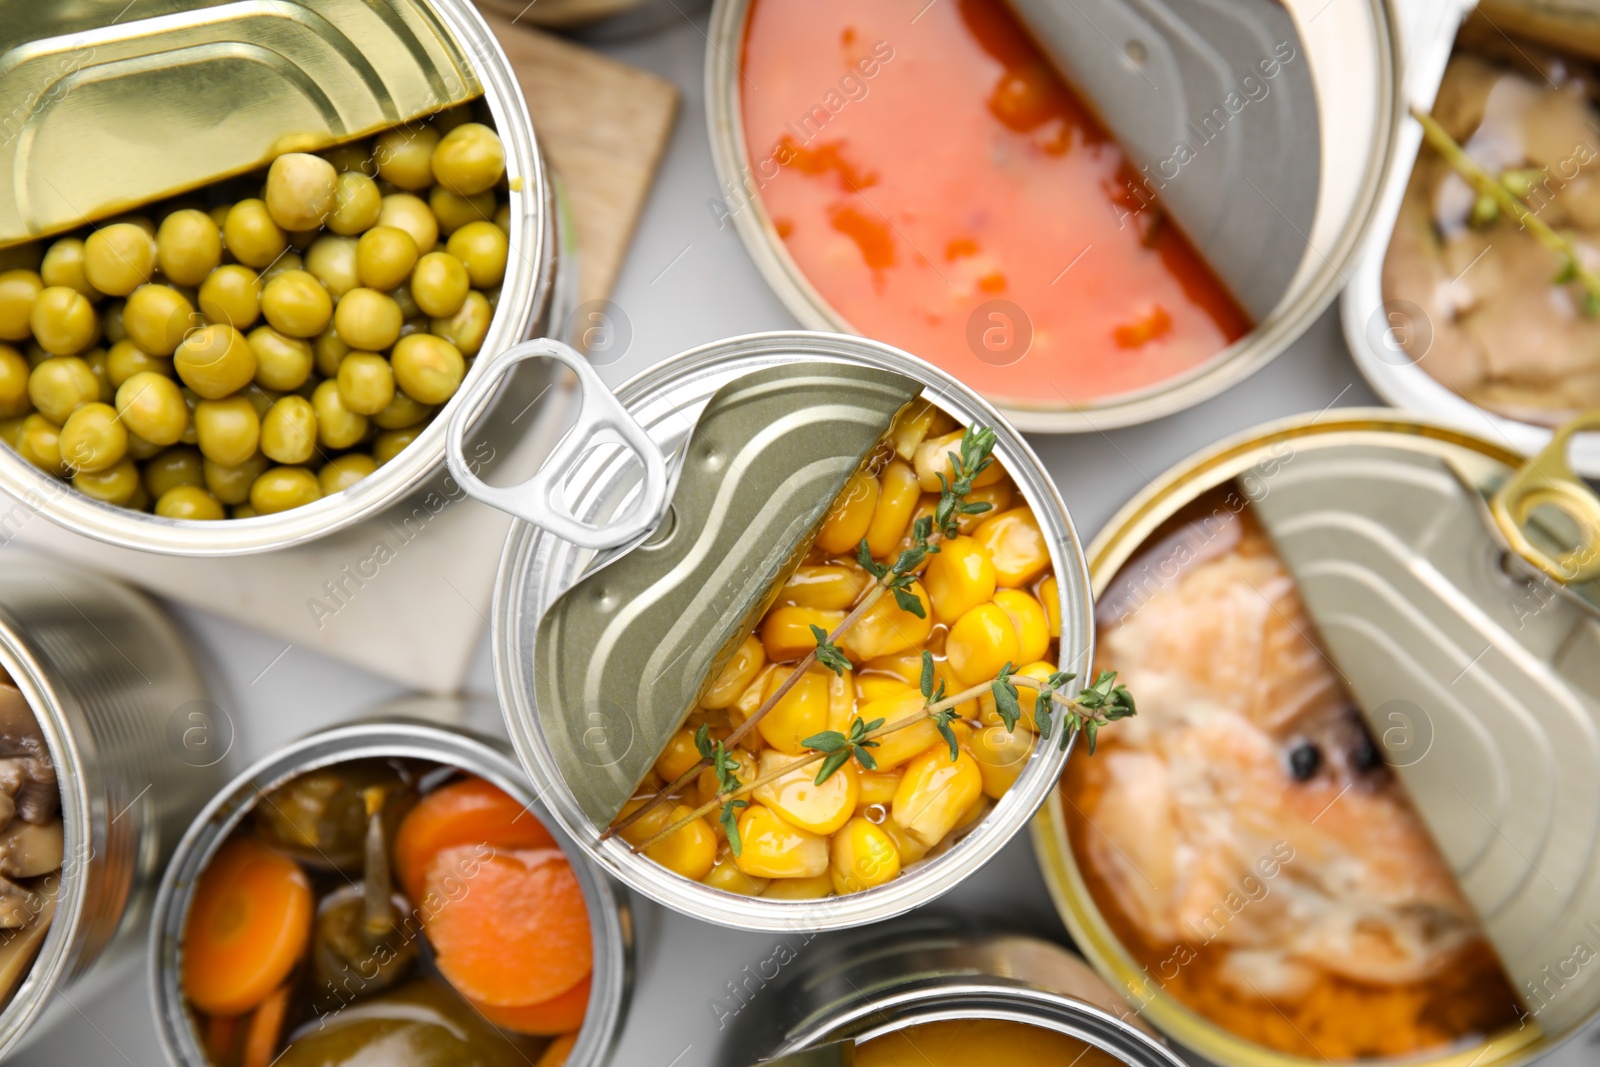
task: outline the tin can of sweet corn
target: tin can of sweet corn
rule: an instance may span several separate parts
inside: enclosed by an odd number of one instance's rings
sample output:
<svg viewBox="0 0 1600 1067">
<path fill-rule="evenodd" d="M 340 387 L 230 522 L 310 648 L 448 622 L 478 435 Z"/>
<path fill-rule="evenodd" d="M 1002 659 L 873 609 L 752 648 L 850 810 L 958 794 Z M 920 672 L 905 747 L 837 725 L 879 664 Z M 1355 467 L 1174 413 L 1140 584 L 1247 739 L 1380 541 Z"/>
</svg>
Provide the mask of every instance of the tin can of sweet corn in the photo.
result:
<svg viewBox="0 0 1600 1067">
<path fill-rule="evenodd" d="M 549 830 L 568 859 L 584 896 L 593 944 L 593 965 L 587 1011 L 565 1062 L 583 1067 L 597 1067 L 607 1062 L 626 1015 L 632 968 L 632 921 L 626 906 L 605 875 L 583 860 L 548 814 L 503 742 L 469 728 L 498 714 L 492 703 L 456 698 L 409 698 L 375 708 L 373 718 L 314 733 L 259 760 L 214 795 L 189 826 L 162 878 L 146 950 L 146 964 L 159 1039 L 171 1063 L 204 1067 L 212 1062 L 182 987 L 184 931 L 199 877 L 218 851 L 272 790 L 301 775 L 363 760 L 395 760 L 477 776 L 506 793 Z M 352 1016 L 360 1016 L 362 1000 L 353 999 L 302 1023 L 286 1040 L 334 1027 L 348 1006 Z"/>
</svg>

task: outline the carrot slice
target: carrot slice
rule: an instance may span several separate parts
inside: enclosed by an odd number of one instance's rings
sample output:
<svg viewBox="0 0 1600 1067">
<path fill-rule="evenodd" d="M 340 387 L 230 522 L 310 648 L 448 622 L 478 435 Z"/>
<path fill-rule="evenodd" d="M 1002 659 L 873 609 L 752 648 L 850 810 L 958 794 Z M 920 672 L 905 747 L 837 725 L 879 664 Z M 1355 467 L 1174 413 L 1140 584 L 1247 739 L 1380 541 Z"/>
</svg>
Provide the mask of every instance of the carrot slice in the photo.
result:
<svg viewBox="0 0 1600 1067">
<path fill-rule="evenodd" d="M 577 1030 L 583 1024 L 589 1001 L 591 981 L 585 978 L 565 992 L 546 1001 L 522 1006 L 505 1007 L 472 1002 L 472 1006 L 490 1022 L 503 1029 L 530 1035 L 557 1035 Z"/>
<path fill-rule="evenodd" d="M 589 921 L 581 887 L 564 856 L 557 850 L 508 851 L 484 855 L 481 845 L 441 850 L 428 868 L 424 897 L 437 899 L 438 905 L 426 921 L 426 933 L 435 951 L 438 969 L 465 998 L 492 1007 L 514 1007 L 547 1001 L 570 989 L 592 972 L 593 952 Z"/>
<path fill-rule="evenodd" d="M 412 901 L 419 904 L 429 863 L 443 849 L 480 842 L 499 850 L 547 848 L 557 845 L 549 831 L 516 800 L 487 781 L 477 778 L 465 778 L 437 789 L 422 798 L 400 823 L 394 845 L 395 867 L 400 884 Z"/>
<path fill-rule="evenodd" d="M 287 983 L 275 990 L 259 1005 L 249 1018 L 241 1063 L 241 1067 L 270 1067 L 275 1057 L 288 1008 L 290 988 Z"/>
<path fill-rule="evenodd" d="M 558 1038 L 550 1044 L 537 1062 L 535 1067 L 563 1067 L 577 1039 L 577 1033 L 569 1033 Z"/>
<path fill-rule="evenodd" d="M 183 949 L 182 984 L 187 997 L 200 1011 L 213 1015 L 240 1015 L 258 1006 L 281 985 L 307 948 L 314 904 L 308 878 L 296 862 L 253 838 L 243 837 L 226 843 L 201 875 L 187 919 Z"/>
</svg>

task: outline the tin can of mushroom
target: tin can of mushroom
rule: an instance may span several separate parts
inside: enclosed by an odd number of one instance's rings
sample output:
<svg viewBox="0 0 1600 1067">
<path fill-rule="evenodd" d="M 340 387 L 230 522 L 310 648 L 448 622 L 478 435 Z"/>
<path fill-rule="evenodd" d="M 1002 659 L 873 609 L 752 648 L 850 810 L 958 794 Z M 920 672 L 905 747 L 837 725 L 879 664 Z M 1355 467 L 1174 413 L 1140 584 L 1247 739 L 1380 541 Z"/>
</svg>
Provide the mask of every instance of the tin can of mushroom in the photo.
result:
<svg viewBox="0 0 1600 1067">
<path fill-rule="evenodd" d="M 302 775 L 366 761 L 403 761 L 423 768 L 423 777 L 457 771 L 481 779 L 509 796 L 527 817 L 546 828 L 569 860 L 587 909 L 594 956 L 587 1006 L 565 1062 L 576 1067 L 596 1067 L 607 1062 L 626 1015 L 632 968 L 632 921 L 625 902 L 602 873 L 584 861 L 545 810 L 534 789 L 501 742 L 471 729 L 471 725 L 492 723 L 499 711 L 490 703 L 454 698 L 411 698 L 375 708 L 375 718 L 316 732 L 258 761 L 214 795 L 188 828 L 162 878 L 147 946 L 147 969 L 159 1040 L 172 1064 L 205 1067 L 212 1062 L 183 988 L 184 933 L 200 877 L 223 846 L 273 790 Z M 330 1033 L 347 1018 L 363 1015 L 362 985 L 324 1009 L 287 1038 Z M 502 1034 L 483 1026 L 517 1063 L 524 1062 Z M 426 936 L 425 918 L 414 928 L 407 918 L 406 937 Z M 417 1016 L 428 1015 L 427 1009 L 407 1009 Z M 470 898 L 470 884 L 458 899 Z M 418 916 L 427 906 L 418 900 Z"/>
<path fill-rule="evenodd" d="M 0 1056 L 73 1016 L 73 1005 L 126 973 L 135 960 L 160 870 L 187 822 L 221 780 L 219 764 L 231 740 L 231 726 L 222 710 L 208 701 L 205 686 L 177 628 L 150 600 L 126 587 L 67 566 L 9 551 L 0 558 L 0 665 L 31 710 L 49 753 L 46 762 L 59 786 L 62 860 L 52 919 L 29 969 L 0 1013 Z M 0 760 L 21 754 L 7 749 Z"/>
</svg>

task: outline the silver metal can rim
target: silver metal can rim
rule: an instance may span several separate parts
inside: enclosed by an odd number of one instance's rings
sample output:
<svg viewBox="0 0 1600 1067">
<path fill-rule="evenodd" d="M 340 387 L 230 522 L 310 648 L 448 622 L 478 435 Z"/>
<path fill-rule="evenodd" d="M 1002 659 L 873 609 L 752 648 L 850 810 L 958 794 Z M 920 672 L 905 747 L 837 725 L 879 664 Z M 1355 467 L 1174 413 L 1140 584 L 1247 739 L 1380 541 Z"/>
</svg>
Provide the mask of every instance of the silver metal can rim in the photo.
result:
<svg viewBox="0 0 1600 1067">
<path fill-rule="evenodd" d="M 168 519 L 96 501 L 29 463 L 8 447 L 0 446 L 0 489 L 67 529 L 119 547 L 183 556 L 210 557 L 259 553 L 306 543 L 360 521 L 398 501 L 442 467 L 446 424 L 455 402 L 452 398 L 408 448 L 352 488 L 295 509 L 271 515 L 209 522 Z M 553 187 L 521 90 L 504 51 L 470 0 L 427 0 L 443 24 L 474 58 L 487 105 L 506 148 L 506 174 L 513 187 L 514 214 L 502 297 L 480 352 L 462 387 L 482 376 L 493 355 L 520 341 L 542 323 L 559 270 Z"/>
<path fill-rule="evenodd" d="M 1054 787 L 1068 754 L 1053 744 L 1038 746 L 1017 783 L 965 837 L 945 853 L 883 885 L 854 894 L 809 901 L 782 901 L 726 893 L 683 878 L 642 855 L 634 855 L 618 837 L 598 844 L 595 831 L 573 801 L 538 727 L 528 664 L 533 635 L 548 603 L 589 563 L 589 557 L 520 520 L 511 526 L 500 564 L 492 610 L 493 654 L 499 699 L 518 758 L 547 801 L 549 810 L 590 858 L 636 892 L 680 913 L 734 929 L 777 931 L 840 929 L 868 924 L 903 913 L 946 892 L 987 861 L 1027 823 Z M 1085 556 L 1065 506 L 1052 480 L 1021 435 L 991 405 L 941 370 L 899 350 L 858 336 L 797 331 L 746 335 L 713 342 L 671 357 L 620 385 L 615 394 L 637 418 L 648 404 L 676 425 L 666 432 L 644 417 L 645 430 L 684 434 L 694 425 L 686 410 L 698 410 L 716 387 L 740 372 L 798 359 L 855 362 L 908 375 L 924 383 L 924 395 L 962 422 L 979 421 L 996 429 L 996 452 L 1044 528 L 1062 600 L 1060 666 L 1083 676 L 1093 658 L 1092 609 Z M 572 483 L 591 493 L 606 475 L 598 461 L 575 473 Z M 689 404 L 672 405 L 673 390 L 680 396 L 692 385 L 700 390 Z"/>
<path fill-rule="evenodd" d="M 1143 423 L 1189 408 L 1221 393 L 1261 369 L 1296 341 L 1344 288 L 1350 267 L 1363 249 L 1399 133 L 1404 102 L 1401 91 L 1397 42 L 1401 39 L 1398 16 L 1389 0 L 1369 0 L 1379 67 L 1387 75 L 1379 87 L 1378 120 L 1370 145 L 1370 161 L 1358 192 L 1353 224 L 1344 226 L 1334 247 L 1308 250 L 1320 261 L 1311 277 L 1242 338 L 1190 372 L 1137 391 L 1062 409 L 1060 405 L 1030 405 L 1009 400 L 994 404 L 1017 428 L 1028 432 L 1063 433 L 1095 432 Z M 854 333 L 855 329 L 824 300 L 790 256 L 767 213 L 759 193 L 749 182 L 738 82 L 731 57 L 742 57 L 744 21 L 753 0 L 715 0 L 706 50 L 704 86 L 712 155 L 720 190 L 738 190 L 743 206 L 730 214 L 734 228 L 770 288 L 803 326 L 816 330 Z"/>
<path fill-rule="evenodd" d="M 481 776 L 517 799 L 556 836 L 584 893 L 594 944 L 594 966 L 588 1012 L 568 1060 L 572 1067 L 598 1067 L 607 1062 L 624 1023 L 631 982 L 631 923 L 609 880 L 579 857 L 513 759 L 474 734 L 417 720 L 382 719 L 348 724 L 315 733 L 272 752 L 239 774 L 204 807 L 180 841 L 163 875 L 154 906 L 146 955 L 147 976 L 159 1042 L 170 1063 L 205 1067 L 209 1062 L 196 1040 L 180 988 L 179 944 L 196 880 L 218 850 L 266 791 L 306 771 L 362 758 L 401 757 L 431 761 Z"/>
</svg>

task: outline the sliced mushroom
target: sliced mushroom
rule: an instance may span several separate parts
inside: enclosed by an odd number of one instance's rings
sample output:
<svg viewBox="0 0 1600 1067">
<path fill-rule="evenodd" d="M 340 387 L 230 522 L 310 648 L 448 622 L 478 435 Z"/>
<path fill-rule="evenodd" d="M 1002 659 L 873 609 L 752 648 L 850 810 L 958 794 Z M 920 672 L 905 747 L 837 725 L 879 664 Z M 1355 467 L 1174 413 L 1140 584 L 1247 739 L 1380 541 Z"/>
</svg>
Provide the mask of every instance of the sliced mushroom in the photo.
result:
<svg viewBox="0 0 1600 1067">
<path fill-rule="evenodd" d="M 0 1006 L 7 1002 L 28 971 L 36 953 L 50 926 L 57 903 L 60 876 L 51 874 L 40 882 L 36 893 L 29 894 L 36 899 L 32 922 L 22 928 L 0 933 Z"/>
<path fill-rule="evenodd" d="M 25 821 L 14 823 L 0 835 L 0 873 L 11 878 L 32 878 L 60 869 L 63 861 L 63 826 L 59 819 L 40 825 Z"/>
<path fill-rule="evenodd" d="M 0 928 L 11 930 L 19 929 L 29 924 L 40 912 L 42 903 L 38 896 L 27 888 L 4 877 L 0 877 Z"/>
<path fill-rule="evenodd" d="M 15 800 L 15 814 L 30 823 L 45 824 L 54 819 L 59 809 L 59 792 L 54 765 L 38 722 L 26 699 L 13 687 L 0 684 L 0 792 Z M 0 823 L 0 830 L 10 825 L 10 818 Z"/>
</svg>

